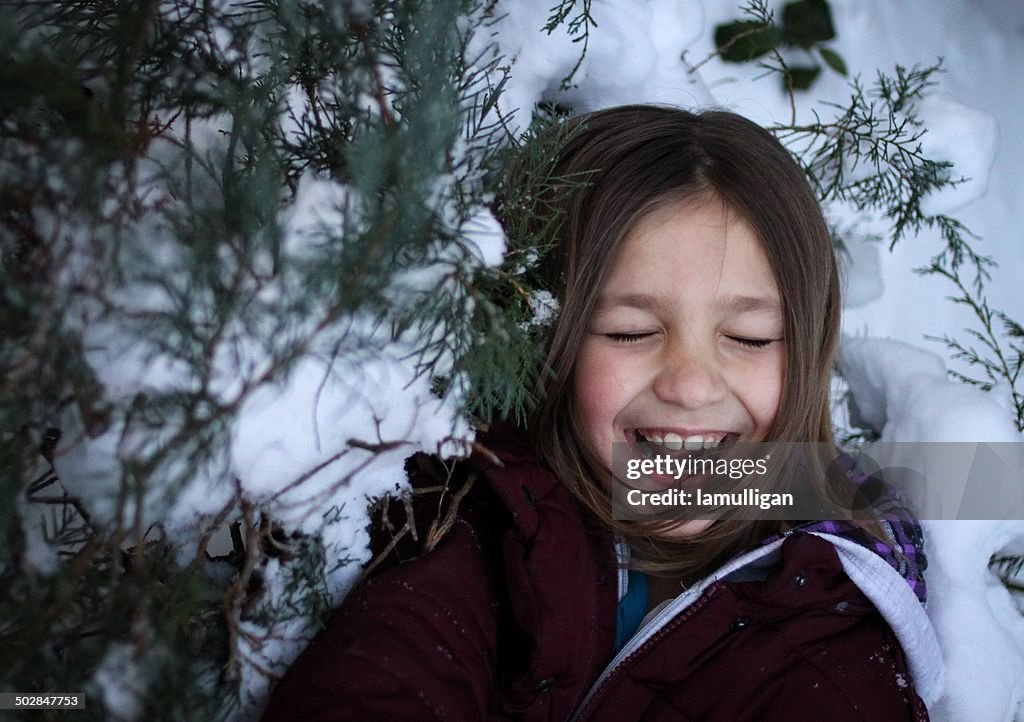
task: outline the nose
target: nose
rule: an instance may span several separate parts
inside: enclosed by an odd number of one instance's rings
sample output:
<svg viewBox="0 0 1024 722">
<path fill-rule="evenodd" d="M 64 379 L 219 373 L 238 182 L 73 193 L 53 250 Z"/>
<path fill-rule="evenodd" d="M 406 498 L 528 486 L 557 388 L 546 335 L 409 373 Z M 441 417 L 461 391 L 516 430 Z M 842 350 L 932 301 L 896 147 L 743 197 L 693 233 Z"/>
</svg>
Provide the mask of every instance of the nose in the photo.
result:
<svg viewBox="0 0 1024 722">
<path fill-rule="evenodd" d="M 698 409 L 722 401 L 727 393 L 727 384 L 720 364 L 713 349 L 707 348 L 694 339 L 682 339 L 668 345 L 664 352 L 660 367 L 654 378 L 653 387 L 654 393 L 660 400 L 688 409 Z"/>
</svg>

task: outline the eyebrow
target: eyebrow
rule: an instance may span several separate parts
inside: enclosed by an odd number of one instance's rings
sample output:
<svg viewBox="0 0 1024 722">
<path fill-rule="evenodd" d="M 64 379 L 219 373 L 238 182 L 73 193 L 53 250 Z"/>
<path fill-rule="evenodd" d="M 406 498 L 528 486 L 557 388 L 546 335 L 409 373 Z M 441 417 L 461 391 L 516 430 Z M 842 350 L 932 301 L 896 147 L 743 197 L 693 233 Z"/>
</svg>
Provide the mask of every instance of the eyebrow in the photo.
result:
<svg viewBox="0 0 1024 722">
<path fill-rule="evenodd" d="M 721 305 L 725 309 L 735 313 L 756 312 L 762 312 L 766 311 L 781 315 L 782 311 L 780 302 L 777 298 L 762 296 L 752 296 L 734 295 L 725 299 Z"/>
<path fill-rule="evenodd" d="M 627 293 L 608 296 L 602 295 L 597 298 L 595 310 L 602 310 L 615 307 L 625 307 L 636 308 L 642 310 L 648 310 L 658 307 L 660 304 L 657 298 L 649 294 L 643 293 Z"/>
<path fill-rule="evenodd" d="M 737 314 L 755 312 L 771 312 L 781 316 L 782 312 L 781 305 L 777 298 L 762 296 L 732 295 L 721 300 L 718 305 L 721 309 Z M 594 310 L 605 310 L 609 308 L 622 307 L 636 308 L 642 310 L 650 310 L 662 306 L 661 300 L 656 296 L 645 293 L 625 293 L 608 296 L 599 296 Z"/>
</svg>

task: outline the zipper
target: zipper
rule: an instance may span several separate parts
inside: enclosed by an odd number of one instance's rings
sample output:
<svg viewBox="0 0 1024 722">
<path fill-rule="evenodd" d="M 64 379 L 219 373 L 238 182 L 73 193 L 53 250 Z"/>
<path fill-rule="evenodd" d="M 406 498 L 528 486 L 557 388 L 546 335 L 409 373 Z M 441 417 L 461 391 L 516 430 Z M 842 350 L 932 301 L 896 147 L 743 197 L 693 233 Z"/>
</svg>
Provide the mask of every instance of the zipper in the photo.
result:
<svg viewBox="0 0 1024 722">
<path fill-rule="evenodd" d="M 623 648 L 592 688 L 571 719 L 574 722 L 586 716 L 592 704 L 619 673 L 627 667 L 630 660 L 638 655 L 644 648 L 653 644 L 673 631 L 699 610 L 723 587 L 720 583 L 705 589 L 700 599 L 695 603 L 691 600 L 684 609 L 676 610 L 670 613 L 671 619 L 661 620 L 662 615 L 669 611 L 673 604 L 663 610 L 648 626 L 659 624 L 660 620 L 664 622 L 658 629 L 652 630 L 650 634 L 645 634 L 643 640 L 631 649 L 629 645 Z M 623 657 L 623 651 L 628 653 Z"/>
<path fill-rule="evenodd" d="M 620 536 L 616 536 L 615 545 L 616 564 L 618 572 L 617 586 L 617 601 L 620 603 L 628 592 L 628 570 L 631 554 L 631 550 L 628 544 Z"/>
<path fill-rule="evenodd" d="M 718 583 L 737 570 L 775 552 L 785 542 L 784 537 L 736 558 L 678 596 L 635 634 L 609 663 L 570 717 L 570 722 L 575 722 L 584 716 L 594 700 L 615 675 L 625 668 L 630 660 L 642 651 L 644 647 L 654 643 L 669 633 L 702 607 L 722 586 Z"/>
</svg>

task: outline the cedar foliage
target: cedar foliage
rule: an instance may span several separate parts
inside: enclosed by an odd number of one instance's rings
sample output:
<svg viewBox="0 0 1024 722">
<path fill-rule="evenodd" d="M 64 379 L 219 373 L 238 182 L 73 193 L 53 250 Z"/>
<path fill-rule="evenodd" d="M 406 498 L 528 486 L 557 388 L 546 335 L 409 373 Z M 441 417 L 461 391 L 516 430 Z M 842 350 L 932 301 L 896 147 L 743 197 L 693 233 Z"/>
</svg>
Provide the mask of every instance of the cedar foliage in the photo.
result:
<svg viewBox="0 0 1024 722">
<path fill-rule="evenodd" d="M 327 558 L 319 539 L 281 527 L 229 472 L 230 431 L 244 403 L 259 389 L 281 382 L 307 356 L 339 362 L 371 357 L 398 338 L 422 375 L 467 415 L 520 414 L 528 401 L 523 373 L 537 363 L 525 302 L 508 302 L 524 291 L 514 265 L 529 266 L 513 244 L 505 268 L 486 266 L 469 234 L 492 200 L 507 142 L 504 124 L 493 112 L 502 73 L 468 54 L 469 35 L 489 21 L 484 4 L 470 0 L 348 2 L 97 1 L 7 4 L 0 28 L 0 155 L 0 255 L 5 281 L 0 290 L 0 493 L 0 688 L 26 691 L 85 690 L 91 699 L 85 718 L 218 719 L 245 712 L 281 670 L 259 650 L 292 621 L 309 631 L 330 604 L 324 576 L 353 559 Z M 113 490 L 96 514 L 89 500 L 64 488 L 52 465 L 71 449 L 105 441 L 110 463 L 95 473 L 96 486 Z M 189 540 L 162 524 L 179 493 L 200 475 L 234 491 L 228 503 L 197 520 Z M 325 186 L 336 192 L 314 210 L 331 217 L 299 239 L 288 228 L 297 205 Z M 104 383 L 97 359 L 116 363 L 125 354 L 137 376 L 118 389 Z M 228 524 L 233 544 L 223 555 L 210 553 L 210 535 Z M 388 445 L 352 440 L 350 449 L 382 454 Z M 341 504 L 326 513 L 340 520 L 349 512 Z"/>
</svg>

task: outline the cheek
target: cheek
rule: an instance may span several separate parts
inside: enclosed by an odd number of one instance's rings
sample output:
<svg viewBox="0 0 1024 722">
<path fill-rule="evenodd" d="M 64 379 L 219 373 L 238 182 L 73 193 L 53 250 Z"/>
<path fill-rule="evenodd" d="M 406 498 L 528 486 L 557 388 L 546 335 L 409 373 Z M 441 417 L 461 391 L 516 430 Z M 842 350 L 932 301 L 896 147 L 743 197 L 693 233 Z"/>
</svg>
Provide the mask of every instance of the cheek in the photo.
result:
<svg viewBox="0 0 1024 722">
<path fill-rule="evenodd" d="M 574 375 L 573 391 L 577 415 L 585 428 L 589 427 L 591 419 L 596 415 L 600 415 L 602 405 L 605 395 L 600 392 L 603 385 L 604 370 L 598 355 L 584 346 L 577 358 Z"/>
<path fill-rule="evenodd" d="M 781 402 L 785 371 L 785 350 L 781 347 L 772 356 L 769 362 L 759 368 L 755 378 L 748 378 L 751 402 L 751 411 L 754 415 L 758 426 L 765 430 L 775 422 Z"/>
<path fill-rule="evenodd" d="M 616 372 L 615 364 L 611 364 L 608 354 L 597 348 L 584 344 L 577 358 L 573 387 L 576 412 L 591 449 L 600 455 L 612 435 L 612 425 L 620 407 L 619 398 L 622 392 L 622 384 Z"/>
</svg>

